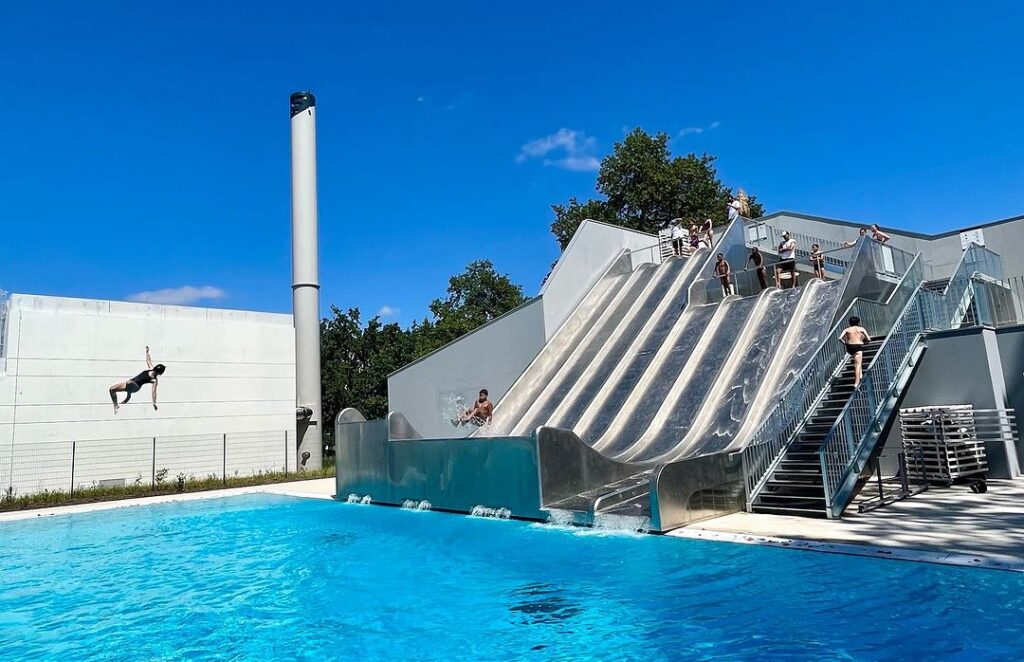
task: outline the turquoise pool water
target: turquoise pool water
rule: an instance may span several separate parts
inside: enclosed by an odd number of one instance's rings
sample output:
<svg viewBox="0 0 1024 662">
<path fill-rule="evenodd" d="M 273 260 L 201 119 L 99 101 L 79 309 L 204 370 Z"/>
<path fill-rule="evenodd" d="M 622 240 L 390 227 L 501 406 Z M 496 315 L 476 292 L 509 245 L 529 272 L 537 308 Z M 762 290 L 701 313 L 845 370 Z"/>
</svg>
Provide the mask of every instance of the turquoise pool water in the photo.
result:
<svg viewBox="0 0 1024 662">
<path fill-rule="evenodd" d="M 1024 655 L 1024 576 L 1011 573 L 849 557 L 734 544 L 566 530 L 544 525 L 260 495 L 150 506 L 0 524 L 0 660 L 308 660 L 729 659 L 1007 659 Z"/>
</svg>

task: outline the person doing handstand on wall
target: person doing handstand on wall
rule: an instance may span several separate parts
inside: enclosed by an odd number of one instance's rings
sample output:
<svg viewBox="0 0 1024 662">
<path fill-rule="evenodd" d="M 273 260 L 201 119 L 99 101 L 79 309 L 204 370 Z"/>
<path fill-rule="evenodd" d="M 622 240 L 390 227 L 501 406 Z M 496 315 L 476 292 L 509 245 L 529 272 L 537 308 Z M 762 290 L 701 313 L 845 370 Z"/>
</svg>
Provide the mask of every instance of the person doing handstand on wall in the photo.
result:
<svg viewBox="0 0 1024 662">
<path fill-rule="evenodd" d="M 140 390 L 143 385 L 152 383 L 152 402 L 154 410 L 158 410 L 157 401 L 157 393 L 158 377 L 164 373 L 166 368 L 163 364 L 153 364 L 150 354 L 150 350 L 147 345 L 145 349 L 147 369 L 134 377 L 110 387 L 109 392 L 113 404 L 115 415 L 118 411 L 120 406 L 128 403 L 132 395 Z M 117 395 L 120 391 L 127 394 L 123 402 L 119 405 L 117 401 Z"/>
</svg>

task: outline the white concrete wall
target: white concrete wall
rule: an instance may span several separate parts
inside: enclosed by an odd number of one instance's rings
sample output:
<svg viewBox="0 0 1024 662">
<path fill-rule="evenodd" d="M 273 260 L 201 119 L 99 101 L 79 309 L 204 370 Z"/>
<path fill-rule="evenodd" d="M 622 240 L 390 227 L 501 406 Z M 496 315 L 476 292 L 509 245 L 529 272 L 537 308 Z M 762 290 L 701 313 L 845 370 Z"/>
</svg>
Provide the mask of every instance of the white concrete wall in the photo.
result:
<svg viewBox="0 0 1024 662">
<path fill-rule="evenodd" d="M 659 243 L 657 236 L 603 223 L 587 220 L 581 224 L 545 282 L 540 293 L 544 300 L 544 314 L 545 338 L 550 339 L 623 249 L 637 251 L 634 268 L 643 262 L 658 261 L 658 249 L 642 251 Z"/>
<path fill-rule="evenodd" d="M 290 315 L 38 296 L 11 295 L 7 334 L 6 372 L 0 374 L 0 487 L 22 493 L 42 489 L 57 489 L 70 484 L 70 441 L 78 442 L 76 484 L 118 477 L 151 479 L 153 437 L 157 438 L 157 470 L 165 467 L 172 478 L 179 471 L 199 477 L 223 471 L 226 433 L 228 474 L 283 468 L 286 455 L 286 431 L 294 436 L 295 414 L 294 332 Z M 107 388 L 145 370 L 144 346 L 150 346 L 154 362 L 168 366 L 158 388 L 158 410 L 153 409 L 148 384 L 115 416 Z"/>
<path fill-rule="evenodd" d="M 545 343 L 542 299 L 536 299 L 487 324 L 392 374 L 388 381 L 389 410 L 402 413 L 417 432 L 426 438 L 450 438 L 466 436 L 476 429 L 471 426 L 455 427 L 449 422 L 474 400 L 481 388 L 487 388 L 492 401 L 497 403 Z"/>
</svg>

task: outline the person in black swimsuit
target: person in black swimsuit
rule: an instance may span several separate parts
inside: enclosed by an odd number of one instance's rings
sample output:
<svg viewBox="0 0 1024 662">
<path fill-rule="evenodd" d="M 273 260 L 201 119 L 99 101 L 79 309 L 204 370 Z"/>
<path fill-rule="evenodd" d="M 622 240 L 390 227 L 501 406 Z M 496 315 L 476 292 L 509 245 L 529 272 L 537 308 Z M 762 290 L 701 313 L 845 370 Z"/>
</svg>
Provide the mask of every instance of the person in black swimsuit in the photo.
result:
<svg viewBox="0 0 1024 662">
<path fill-rule="evenodd" d="M 839 338 L 844 345 L 849 356 L 851 356 L 854 368 L 854 388 L 859 387 L 862 377 L 862 368 L 863 352 L 865 344 L 871 342 L 871 338 L 865 328 L 861 326 L 861 322 L 860 318 L 856 316 L 849 317 L 849 326 L 844 329 Z"/>
<path fill-rule="evenodd" d="M 824 267 L 825 261 L 825 257 L 818 243 L 813 243 L 811 249 L 809 256 L 815 278 L 825 279 L 825 272 Z"/>
<path fill-rule="evenodd" d="M 116 384 L 110 387 L 109 392 L 113 404 L 115 415 L 121 405 L 128 403 L 132 395 L 140 390 L 143 385 L 152 383 L 152 401 L 154 410 L 158 410 L 157 401 L 157 393 L 158 377 L 164 373 L 166 368 L 162 363 L 154 365 L 151 359 L 149 347 L 145 346 L 147 369 L 127 381 Z M 123 402 L 119 404 L 116 397 L 118 392 L 123 392 L 127 394 Z"/>
<path fill-rule="evenodd" d="M 751 263 L 756 270 L 756 274 L 762 291 L 768 288 L 768 284 L 766 274 L 766 270 L 764 266 L 764 260 L 763 256 L 760 252 L 758 247 L 753 247 L 747 261 L 744 265 L 745 270 Z"/>
</svg>

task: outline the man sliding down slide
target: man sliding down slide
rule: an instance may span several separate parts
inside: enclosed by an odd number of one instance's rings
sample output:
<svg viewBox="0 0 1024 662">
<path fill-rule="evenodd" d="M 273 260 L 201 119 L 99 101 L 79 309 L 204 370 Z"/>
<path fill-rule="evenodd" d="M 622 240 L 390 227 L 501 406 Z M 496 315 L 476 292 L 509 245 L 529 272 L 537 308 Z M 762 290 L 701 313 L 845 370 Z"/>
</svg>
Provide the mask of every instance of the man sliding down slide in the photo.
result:
<svg viewBox="0 0 1024 662">
<path fill-rule="evenodd" d="M 482 426 L 491 422 L 493 411 L 493 405 L 488 398 L 488 392 L 485 388 L 480 390 L 478 399 L 471 408 L 466 410 L 458 419 L 452 419 L 452 425 L 459 426 L 469 423 L 478 426 Z"/>
<path fill-rule="evenodd" d="M 113 404 L 115 415 L 118 411 L 120 406 L 117 401 L 117 393 L 124 391 L 127 395 L 121 405 L 128 403 L 132 395 L 140 390 L 143 385 L 152 383 L 152 401 L 154 410 L 157 410 L 157 393 L 158 377 L 165 372 L 165 366 L 161 364 L 153 365 L 150 355 L 150 350 L 147 345 L 145 349 L 146 355 L 147 370 L 124 382 L 116 384 L 110 387 L 109 392 Z"/>
</svg>

